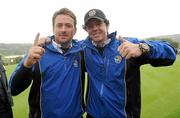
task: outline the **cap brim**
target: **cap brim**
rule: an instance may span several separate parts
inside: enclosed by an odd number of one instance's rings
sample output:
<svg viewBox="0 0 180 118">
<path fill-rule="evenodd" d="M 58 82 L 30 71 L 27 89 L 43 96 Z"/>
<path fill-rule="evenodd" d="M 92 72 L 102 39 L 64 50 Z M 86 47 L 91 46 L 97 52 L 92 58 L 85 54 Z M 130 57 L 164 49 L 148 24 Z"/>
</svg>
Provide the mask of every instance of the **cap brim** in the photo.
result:
<svg viewBox="0 0 180 118">
<path fill-rule="evenodd" d="M 101 21 L 103 21 L 105 20 L 99 17 L 94 16 L 89 18 L 88 18 L 86 22 L 85 21 L 85 25 L 87 25 L 88 21 L 92 19 L 97 19 Z"/>
</svg>

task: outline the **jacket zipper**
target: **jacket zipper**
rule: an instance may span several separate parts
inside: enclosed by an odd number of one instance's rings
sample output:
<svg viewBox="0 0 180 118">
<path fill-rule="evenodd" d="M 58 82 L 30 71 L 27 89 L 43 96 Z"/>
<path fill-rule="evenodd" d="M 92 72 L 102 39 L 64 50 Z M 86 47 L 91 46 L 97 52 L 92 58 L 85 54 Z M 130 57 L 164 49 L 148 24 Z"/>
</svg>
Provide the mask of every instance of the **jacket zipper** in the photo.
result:
<svg viewBox="0 0 180 118">
<path fill-rule="evenodd" d="M 66 71 L 67 66 L 66 62 L 67 58 L 64 54 L 64 58 L 65 68 L 64 68 Z"/>
<path fill-rule="evenodd" d="M 105 64 L 106 64 L 106 60 L 107 60 L 107 64 L 108 65 L 104 65 L 105 67 L 104 68 L 106 72 L 105 71 L 106 76 L 105 74 L 106 77 L 108 76 L 107 73 L 109 65 L 109 60 L 105 59 L 107 58 L 105 56 L 103 62 Z M 104 90 L 104 81 L 107 79 L 105 78 L 104 77 L 105 80 L 103 81 L 102 81 L 100 90 L 100 94 L 102 97 Z M 103 51 L 103 55 L 104 57 L 104 52 Z M 105 50 L 105 49 L 104 48 L 104 50 Z"/>
<path fill-rule="evenodd" d="M 42 95 L 42 88 L 41 90 L 42 86 L 42 81 L 43 81 L 42 77 L 42 73 L 41 68 L 40 61 L 38 61 L 40 74 L 41 76 L 40 80 L 41 79 L 40 89 L 39 87 L 40 91 L 39 89 L 40 93 L 40 106 L 41 118 L 42 118 L 42 110 L 41 105 L 42 107 L 41 102 L 42 97 L 41 99 Z"/>
</svg>

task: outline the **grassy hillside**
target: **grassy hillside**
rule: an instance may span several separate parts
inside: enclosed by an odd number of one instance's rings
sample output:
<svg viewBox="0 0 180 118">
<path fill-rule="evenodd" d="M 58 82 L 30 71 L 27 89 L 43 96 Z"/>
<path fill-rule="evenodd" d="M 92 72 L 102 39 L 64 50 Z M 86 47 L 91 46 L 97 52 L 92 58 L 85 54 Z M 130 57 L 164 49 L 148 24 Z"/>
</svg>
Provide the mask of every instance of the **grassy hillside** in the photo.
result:
<svg viewBox="0 0 180 118">
<path fill-rule="evenodd" d="M 179 118 L 180 116 L 180 70 L 180 57 L 179 55 L 176 61 L 173 65 L 174 66 L 166 67 L 154 68 L 148 65 L 142 66 L 141 71 L 142 69 L 142 76 L 141 80 L 142 84 L 141 86 L 142 94 L 142 109 L 141 118 Z M 13 109 L 14 113 L 14 118 L 27 118 L 28 116 L 28 104 L 27 100 L 29 89 L 28 89 L 16 97 L 13 97 L 14 101 L 14 105 Z M 11 66 L 6 66 L 8 78 L 16 66 L 15 65 Z"/>
<path fill-rule="evenodd" d="M 13 55 L 22 55 L 26 53 L 32 45 L 33 44 L 13 44 L 9 43 L 11 44 L 0 43 L 0 54 L 4 56 Z"/>
</svg>

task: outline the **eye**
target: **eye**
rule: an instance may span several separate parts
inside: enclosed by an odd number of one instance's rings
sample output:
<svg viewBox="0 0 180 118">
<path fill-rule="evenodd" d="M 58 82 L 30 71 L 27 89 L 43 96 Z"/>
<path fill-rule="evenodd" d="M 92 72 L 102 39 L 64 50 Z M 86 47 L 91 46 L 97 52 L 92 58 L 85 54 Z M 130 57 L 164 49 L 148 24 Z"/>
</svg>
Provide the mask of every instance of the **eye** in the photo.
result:
<svg viewBox="0 0 180 118">
<path fill-rule="evenodd" d="M 86 26 L 87 29 L 90 30 L 94 28 L 92 27 L 98 27 L 98 28 L 104 23 L 101 21 L 97 20 L 93 20 L 89 22 Z"/>
<path fill-rule="evenodd" d="M 67 23 L 69 24 L 66 24 L 67 29 L 68 28 L 72 28 L 73 26 L 74 25 Z"/>
<path fill-rule="evenodd" d="M 93 28 L 93 24 L 89 24 L 87 25 L 86 26 L 87 29 L 92 29 Z"/>
<path fill-rule="evenodd" d="M 56 27 L 60 28 L 64 25 L 62 24 L 60 24 L 60 23 L 56 25 Z"/>
<path fill-rule="evenodd" d="M 98 22 L 97 21 L 96 26 L 101 26 L 102 22 Z"/>
</svg>

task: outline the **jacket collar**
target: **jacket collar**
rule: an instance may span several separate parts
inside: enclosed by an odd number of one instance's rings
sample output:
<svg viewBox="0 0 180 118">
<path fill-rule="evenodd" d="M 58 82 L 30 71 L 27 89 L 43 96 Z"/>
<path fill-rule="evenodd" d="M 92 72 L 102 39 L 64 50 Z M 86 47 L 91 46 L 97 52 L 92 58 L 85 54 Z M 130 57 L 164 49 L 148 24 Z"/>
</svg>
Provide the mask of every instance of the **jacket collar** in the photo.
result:
<svg viewBox="0 0 180 118">
<path fill-rule="evenodd" d="M 71 47 L 67 53 L 64 54 L 66 55 L 70 53 L 73 53 L 78 52 L 82 50 L 82 48 L 80 44 L 77 40 L 78 39 L 72 39 Z M 49 36 L 49 37 L 51 41 L 49 44 L 45 45 L 45 48 L 51 51 L 58 53 L 61 52 L 56 48 L 58 47 L 55 47 L 60 45 L 56 45 L 53 43 L 54 37 L 55 36 Z"/>
</svg>

